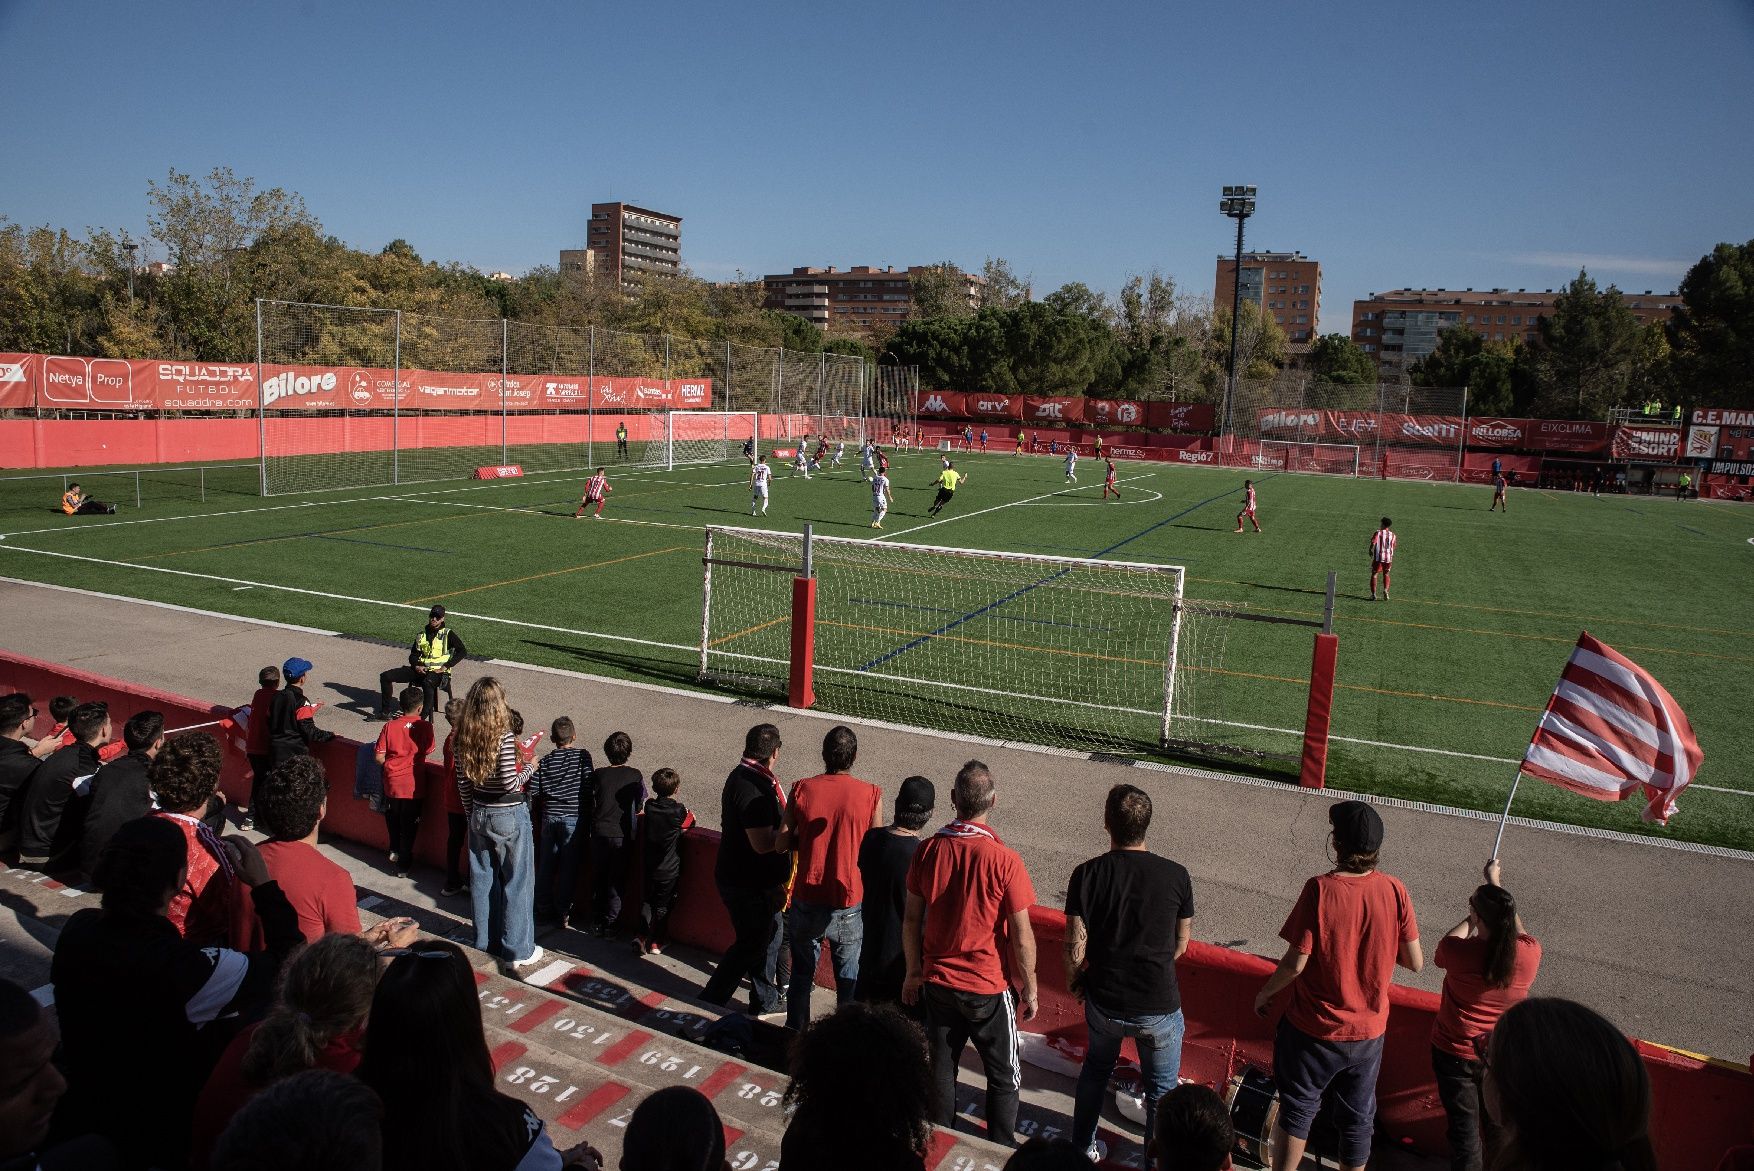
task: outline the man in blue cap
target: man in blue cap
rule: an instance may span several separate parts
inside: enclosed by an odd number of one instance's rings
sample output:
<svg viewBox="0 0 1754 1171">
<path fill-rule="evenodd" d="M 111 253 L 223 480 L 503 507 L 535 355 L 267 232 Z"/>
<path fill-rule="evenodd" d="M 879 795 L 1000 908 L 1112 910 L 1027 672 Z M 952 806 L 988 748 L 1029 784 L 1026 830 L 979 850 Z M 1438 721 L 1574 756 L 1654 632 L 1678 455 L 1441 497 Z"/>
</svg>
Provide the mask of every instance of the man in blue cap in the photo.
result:
<svg viewBox="0 0 1754 1171">
<path fill-rule="evenodd" d="M 437 694 L 442 689 L 447 696 L 452 695 L 451 670 L 467 653 L 463 641 L 446 625 L 446 608 L 440 604 L 430 608 L 428 621 L 410 646 L 408 665 L 379 673 L 380 702 L 376 719 L 388 721 L 398 714 L 391 700 L 392 685 L 399 683 L 420 686 L 425 694 L 421 717 L 433 721 L 438 710 Z"/>
<path fill-rule="evenodd" d="M 333 734 L 317 727 L 314 722 L 315 711 L 320 704 L 313 704 L 305 697 L 303 686 L 314 665 L 308 660 L 297 656 L 287 659 L 281 669 L 286 686 L 275 694 L 269 713 L 271 768 L 294 756 L 308 754 L 310 745 L 321 743 L 332 738 Z"/>
</svg>

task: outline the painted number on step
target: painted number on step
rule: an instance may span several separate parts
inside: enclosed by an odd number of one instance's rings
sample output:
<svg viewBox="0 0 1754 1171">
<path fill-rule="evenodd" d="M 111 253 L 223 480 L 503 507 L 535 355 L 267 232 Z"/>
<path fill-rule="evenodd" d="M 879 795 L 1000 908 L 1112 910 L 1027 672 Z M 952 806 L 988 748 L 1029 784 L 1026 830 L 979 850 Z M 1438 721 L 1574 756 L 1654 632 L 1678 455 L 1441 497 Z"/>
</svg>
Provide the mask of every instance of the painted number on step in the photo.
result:
<svg viewBox="0 0 1754 1171">
<path fill-rule="evenodd" d="M 675 1073 L 683 1070 L 686 1064 L 686 1071 L 680 1074 L 684 1080 L 695 1079 L 702 1071 L 702 1067 L 696 1064 L 687 1064 L 684 1058 L 655 1049 L 647 1051 L 641 1055 L 640 1062 L 645 1065 L 654 1067 L 665 1073 Z"/>
<path fill-rule="evenodd" d="M 743 1082 L 738 1090 L 737 1096 L 741 1099 L 757 1102 L 761 1105 L 768 1108 L 776 1108 L 781 1102 L 781 1092 L 776 1088 L 764 1088 L 752 1082 Z"/>
</svg>

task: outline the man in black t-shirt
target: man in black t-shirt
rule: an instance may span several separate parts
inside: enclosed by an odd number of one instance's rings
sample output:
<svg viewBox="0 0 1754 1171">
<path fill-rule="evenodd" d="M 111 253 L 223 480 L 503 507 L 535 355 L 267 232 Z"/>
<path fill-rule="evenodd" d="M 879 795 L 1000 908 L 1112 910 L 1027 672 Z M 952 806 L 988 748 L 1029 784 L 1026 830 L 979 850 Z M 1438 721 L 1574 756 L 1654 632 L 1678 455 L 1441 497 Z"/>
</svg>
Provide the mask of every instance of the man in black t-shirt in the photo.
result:
<svg viewBox="0 0 1754 1171">
<path fill-rule="evenodd" d="M 1156 1103 L 1178 1084 L 1184 1023 L 1174 963 L 1188 948 L 1194 907 L 1190 875 L 1182 865 L 1148 851 L 1144 841 L 1151 816 L 1151 798 L 1138 787 L 1121 783 L 1109 790 L 1103 820 L 1111 841 L 1111 851 L 1080 864 L 1072 873 L 1066 896 L 1066 961 L 1071 989 L 1084 1000 L 1090 1042 L 1076 1089 L 1072 1141 L 1095 1162 L 1107 1157 L 1106 1149 L 1095 1138 L 1102 1102 L 1124 1038 L 1132 1037 L 1138 1050 L 1146 1112 L 1144 1145 L 1151 1148 Z"/>
<path fill-rule="evenodd" d="M 791 869 L 790 855 L 777 849 L 786 797 L 773 770 L 781 744 L 778 728 L 772 724 L 758 724 L 748 731 L 742 760 L 726 779 L 721 800 L 721 840 L 715 868 L 715 881 L 733 927 L 734 940 L 703 990 L 702 1000 L 725 1006 L 748 975 L 751 985 L 750 1013 L 759 1015 L 777 1011 L 782 1003 L 776 974 L 782 937 L 781 921 Z"/>
<path fill-rule="evenodd" d="M 893 824 L 867 830 L 861 841 L 857 860 L 863 886 L 863 940 L 855 999 L 868 1002 L 885 1002 L 899 1006 L 903 1013 L 919 1017 L 919 1006 L 901 1006 L 900 995 L 907 970 L 902 931 L 907 896 L 906 875 L 920 840 L 919 834 L 931 817 L 935 803 L 935 788 L 927 778 L 915 775 L 903 781 L 895 803 Z"/>
</svg>

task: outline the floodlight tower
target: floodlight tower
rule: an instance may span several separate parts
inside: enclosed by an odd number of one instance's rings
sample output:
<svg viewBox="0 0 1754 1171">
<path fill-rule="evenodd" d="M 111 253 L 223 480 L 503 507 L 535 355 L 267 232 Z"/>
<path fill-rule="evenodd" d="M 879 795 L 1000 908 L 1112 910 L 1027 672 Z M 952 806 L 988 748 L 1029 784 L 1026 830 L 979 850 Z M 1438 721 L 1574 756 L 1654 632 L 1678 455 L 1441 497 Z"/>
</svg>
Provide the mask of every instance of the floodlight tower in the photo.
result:
<svg viewBox="0 0 1754 1171">
<path fill-rule="evenodd" d="M 1227 435 L 1231 433 L 1236 381 L 1236 366 L 1241 294 L 1240 270 L 1244 240 L 1244 227 L 1246 220 L 1255 210 L 1257 188 L 1253 185 L 1225 185 L 1222 190 L 1220 209 L 1223 215 L 1236 220 L 1236 239 L 1235 266 L 1233 270 L 1233 311 L 1224 408 L 1220 434 Z"/>
</svg>

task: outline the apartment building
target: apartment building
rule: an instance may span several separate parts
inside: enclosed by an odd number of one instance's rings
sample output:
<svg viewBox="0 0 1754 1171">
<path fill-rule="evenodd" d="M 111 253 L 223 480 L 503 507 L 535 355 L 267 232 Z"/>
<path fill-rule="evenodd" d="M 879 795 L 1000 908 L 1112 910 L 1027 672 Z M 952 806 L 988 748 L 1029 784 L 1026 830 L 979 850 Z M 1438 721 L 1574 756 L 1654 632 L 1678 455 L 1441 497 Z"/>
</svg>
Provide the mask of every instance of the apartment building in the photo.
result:
<svg viewBox="0 0 1754 1171">
<path fill-rule="evenodd" d="M 845 270 L 807 266 L 794 268 L 791 273 L 764 276 L 764 307 L 801 316 L 825 330 L 834 327 L 870 328 L 882 323 L 904 321 L 913 311 L 912 276 L 932 266 L 912 266 L 898 271 L 895 267 L 855 266 Z M 976 274 L 958 273 L 959 288 L 971 308 L 979 307 L 984 280 Z"/>
<path fill-rule="evenodd" d="M 1256 303 L 1282 327 L 1292 347 L 1307 347 L 1319 334 L 1319 318 L 1321 302 L 1321 273 L 1320 263 L 1295 252 L 1246 252 L 1241 256 L 1240 279 L 1235 254 L 1217 257 L 1214 305 L 1226 309 L 1232 305 L 1239 278 L 1242 298 Z"/>
</svg>

